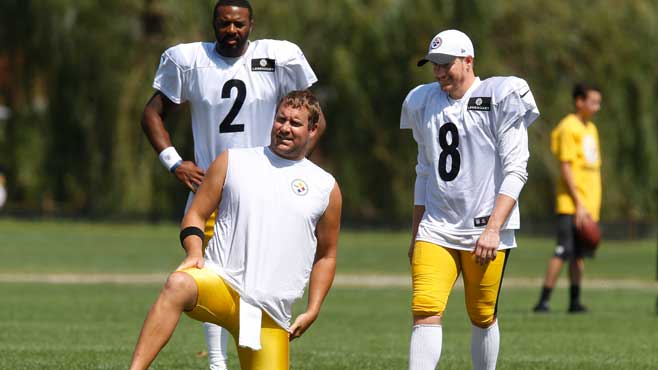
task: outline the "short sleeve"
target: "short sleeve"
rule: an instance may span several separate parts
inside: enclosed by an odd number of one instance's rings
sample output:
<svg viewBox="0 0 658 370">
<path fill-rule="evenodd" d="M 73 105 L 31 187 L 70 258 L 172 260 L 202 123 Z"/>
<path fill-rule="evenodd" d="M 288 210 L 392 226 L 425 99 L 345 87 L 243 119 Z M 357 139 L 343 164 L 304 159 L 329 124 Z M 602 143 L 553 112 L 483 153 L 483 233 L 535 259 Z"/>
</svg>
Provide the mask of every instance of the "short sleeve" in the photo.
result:
<svg viewBox="0 0 658 370">
<path fill-rule="evenodd" d="M 560 162 L 570 162 L 574 161 L 577 157 L 577 146 L 575 138 L 572 132 L 565 127 L 558 132 L 556 138 L 557 142 L 556 143 L 555 154 L 557 158 Z"/>
<path fill-rule="evenodd" d="M 403 103 L 401 112 L 400 125 L 400 129 L 411 129 L 414 139 L 418 145 L 417 162 L 415 169 L 416 173 L 416 178 L 414 188 L 414 205 L 426 205 L 426 190 L 431 166 L 426 156 L 426 149 L 422 133 L 419 130 L 417 123 L 418 120 L 416 116 L 418 113 L 417 109 L 412 109 L 412 102 L 414 98 L 414 94 L 415 90 L 412 90 Z"/>
<path fill-rule="evenodd" d="M 282 93 L 284 95 L 294 90 L 303 90 L 308 88 L 318 80 L 314 72 L 309 64 L 300 48 L 296 45 L 286 41 L 283 47 L 285 54 L 277 68 L 279 75 L 279 81 Z"/>
<path fill-rule="evenodd" d="M 530 126 L 539 116 L 540 114 L 533 95 L 525 80 L 519 78 L 511 77 L 504 82 L 508 84 L 500 89 L 508 92 L 497 105 L 496 110 L 496 131 L 499 133 L 506 131 L 511 125 L 515 125 L 521 118 L 526 128 Z"/>
<path fill-rule="evenodd" d="M 157 70 L 153 84 L 154 88 L 160 91 L 168 97 L 173 103 L 180 104 L 187 100 L 184 91 L 184 73 L 182 69 L 169 54 L 167 49 L 162 55 L 160 60 L 160 64 Z"/>
<path fill-rule="evenodd" d="M 401 112 L 400 123 L 400 129 L 412 129 L 413 126 L 412 121 L 413 123 L 412 118 L 409 110 L 408 103 L 408 97 L 403 103 Z"/>
</svg>

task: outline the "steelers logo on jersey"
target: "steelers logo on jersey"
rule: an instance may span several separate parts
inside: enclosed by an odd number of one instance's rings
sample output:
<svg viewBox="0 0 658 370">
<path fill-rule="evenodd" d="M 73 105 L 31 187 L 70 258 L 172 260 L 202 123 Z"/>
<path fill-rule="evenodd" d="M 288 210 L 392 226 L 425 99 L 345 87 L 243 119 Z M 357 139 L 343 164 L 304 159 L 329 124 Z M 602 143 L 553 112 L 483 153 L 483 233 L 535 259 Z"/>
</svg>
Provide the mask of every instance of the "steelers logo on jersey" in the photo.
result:
<svg viewBox="0 0 658 370">
<path fill-rule="evenodd" d="M 442 39 L 438 36 L 432 40 L 432 41 L 430 45 L 431 49 L 436 49 L 441 46 L 442 42 Z"/>
<path fill-rule="evenodd" d="M 588 164 L 593 164 L 597 162 L 598 158 L 598 152 L 596 142 L 593 136 L 589 135 L 584 136 L 582 141 L 584 157 Z"/>
<path fill-rule="evenodd" d="M 308 192 L 308 186 L 305 181 L 304 181 L 300 179 L 296 179 L 292 181 L 291 186 L 293 193 L 299 196 L 303 196 L 307 194 Z"/>
</svg>

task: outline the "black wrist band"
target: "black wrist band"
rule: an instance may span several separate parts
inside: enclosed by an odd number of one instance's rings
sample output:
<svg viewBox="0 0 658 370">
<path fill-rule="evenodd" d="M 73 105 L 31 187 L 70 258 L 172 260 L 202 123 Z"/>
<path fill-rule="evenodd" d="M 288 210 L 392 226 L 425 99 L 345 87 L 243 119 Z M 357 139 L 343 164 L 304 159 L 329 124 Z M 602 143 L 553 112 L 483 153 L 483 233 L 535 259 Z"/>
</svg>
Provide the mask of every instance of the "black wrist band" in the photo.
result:
<svg viewBox="0 0 658 370">
<path fill-rule="evenodd" d="M 180 239 L 181 245 L 184 249 L 185 248 L 183 242 L 185 238 L 191 235 L 193 235 L 197 236 L 203 241 L 205 237 L 204 233 L 200 228 L 192 226 L 190 226 L 181 230 L 179 237 Z"/>
</svg>

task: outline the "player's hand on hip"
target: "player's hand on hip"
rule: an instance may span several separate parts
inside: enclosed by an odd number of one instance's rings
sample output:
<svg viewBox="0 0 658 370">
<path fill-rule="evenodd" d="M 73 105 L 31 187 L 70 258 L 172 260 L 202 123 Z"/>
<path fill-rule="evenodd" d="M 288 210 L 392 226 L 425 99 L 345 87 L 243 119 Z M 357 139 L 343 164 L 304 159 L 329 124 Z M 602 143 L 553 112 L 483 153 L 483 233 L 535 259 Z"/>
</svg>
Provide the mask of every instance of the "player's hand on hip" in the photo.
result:
<svg viewBox="0 0 658 370">
<path fill-rule="evenodd" d="M 175 170 L 174 174 L 178 179 L 180 181 L 188 187 L 192 192 L 196 192 L 198 188 L 203 180 L 205 175 L 205 171 L 199 167 L 192 161 L 183 161 Z"/>
<path fill-rule="evenodd" d="M 476 262 L 483 265 L 495 259 L 497 255 L 497 251 L 500 243 L 500 236 L 499 231 L 492 229 L 486 228 L 477 240 L 473 253 L 475 256 Z"/>
<path fill-rule="evenodd" d="M 306 312 L 299 315 L 289 329 L 289 337 L 290 341 L 291 341 L 301 336 L 313 323 L 317 319 L 317 314 Z"/>
<path fill-rule="evenodd" d="M 204 259 L 202 255 L 192 255 L 186 257 L 177 268 L 176 271 L 183 270 L 189 268 L 199 268 L 199 269 L 203 268 L 204 264 Z"/>
</svg>

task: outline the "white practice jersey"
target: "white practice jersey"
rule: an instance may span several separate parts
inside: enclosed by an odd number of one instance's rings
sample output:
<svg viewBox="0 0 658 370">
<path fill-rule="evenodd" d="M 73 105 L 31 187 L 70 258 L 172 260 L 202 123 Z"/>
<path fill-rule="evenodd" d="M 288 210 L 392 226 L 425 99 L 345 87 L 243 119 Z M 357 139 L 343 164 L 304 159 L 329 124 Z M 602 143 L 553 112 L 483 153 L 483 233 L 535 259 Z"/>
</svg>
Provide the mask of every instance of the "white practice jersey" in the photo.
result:
<svg viewBox="0 0 658 370">
<path fill-rule="evenodd" d="M 166 50 L 162 55 L 153 86 L 175 103 L 189 102 L 191 111 L 196 165 L 206 170 L 215 158 L 225 150 L 231 148 L 264 146 L 269 145 L 272 124 L 274 119 L 276 106 L 281 97 L 291 91 L 306 89 L 316 82 L 317 78 L 298 46 L 287 41 L 271 40 L 258 40 L 249 43 L 246 53 L 238 58 L 221 57 L 215 50 L 215 42 L 200 42 L 177 45 Z"/>
<path fill-rule="evenodd" d="M 487 222 L 492 211 L 503 180 L 507 176 L 515 176 L 524 183 L 527 178 L 526 166 L 529 155 L 526 128 L 540 115 L 532 94 L 525 80 L 515 77 L 493 77 L 482 81 L 478 78 L 460 100 L 453 100 L 434 83 L 419 86 L 410 92 L 403 103 L 400 128 L 412 130 L 419 149 L 416 170 L 415 204 L 425 206 L 425 212 L 419 227 L 417 239 L 460 249 L 472 249 Z M 515 246 L 513 230 L 520 227 L 518 203 L 502 228 L 501 237 L 501 249 Z"/>
<path fill-rule="evenodd" d="M 301 297 L 309 278 L 315 256 L 317 241 L 315 233 L 317 223 L 326 210 L 335 181 L 331 175 L 306 159 L 295 161 L 283 159 L 275 154 L 267 147 L 244 149 L 230 149 L 228 155 L 228 168 L 213 235 L 205 252 L 206 265 L 220 275 L 248 303 L 261 308 L 286 330 L 290 327 L 293 302 Z"/>
</svg>

